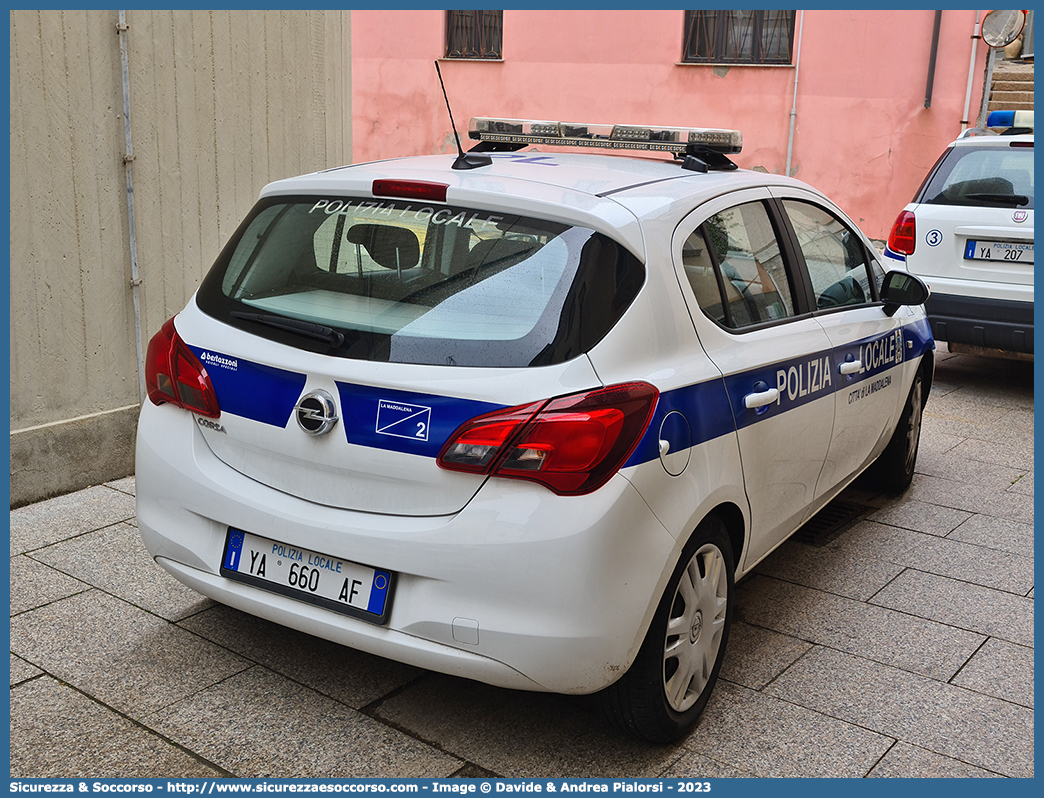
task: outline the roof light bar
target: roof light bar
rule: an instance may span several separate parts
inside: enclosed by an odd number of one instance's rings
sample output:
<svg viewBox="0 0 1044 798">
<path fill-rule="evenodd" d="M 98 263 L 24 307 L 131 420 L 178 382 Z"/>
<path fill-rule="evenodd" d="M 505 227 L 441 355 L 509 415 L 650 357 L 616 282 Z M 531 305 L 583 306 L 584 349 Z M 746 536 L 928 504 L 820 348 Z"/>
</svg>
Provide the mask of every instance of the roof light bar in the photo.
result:
<svg viewBox="0 0 1044 798">
<path fill-rule="evenodd" d="M 479 117 L 470 119 L 469 138 L 478 140 L 509 144 L 592 147 L 610 149 L 660 151 L 684 154 L 692 147 L 706 148 L 722 153 L 739 153 L 742 148 L 742 133 L 737 130 L 648 126 L 569 123 L 539 120 L 503 119 Z"/>
<path fill-rule="evenodd" d="M 990 128 L 995 127 L 1013 127 L 1034 129 L 1033 110 L 998 110 L 990 113 L 986 122 L 986 127 Z"/>
</svg>

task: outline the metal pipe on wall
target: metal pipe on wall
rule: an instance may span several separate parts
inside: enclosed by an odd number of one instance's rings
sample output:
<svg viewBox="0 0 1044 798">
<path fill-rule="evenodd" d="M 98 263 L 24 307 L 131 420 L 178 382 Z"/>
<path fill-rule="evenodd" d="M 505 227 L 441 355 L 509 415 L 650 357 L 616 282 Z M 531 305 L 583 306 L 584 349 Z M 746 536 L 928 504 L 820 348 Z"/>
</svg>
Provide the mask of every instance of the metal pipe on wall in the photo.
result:
<svg viewBox="0 0 1044 798">
<path fill-rule="evenodd" d="M 125 146 L 124 164 L 125 164 L 129 235 L 129 247 L 131 262 L 131 284 L 133 296 L 136 353 L 138 366 L 139 402 L 143 403 L 146 397 L 144 360 L 141 327 L 140 300 L 140 280 L 137 260 L 132 165 L 134 159 L 132 147 L 130 112 L 130 98 L 127 41 L 128 27 L 124 10 L 120 10 L 117 31 L 120 43 L 124 108 Z"/>
<path fill-rule="evenodd" d="M 980 11 L 976 10 L 975 24 L 972 36 L 971 58 L 970 62 L 964 110 L 961 122 L 961 130 L 962 134 L 966 130 L 969 123 L 968 117 L 970 106 L 972 89 L 973 87 L 978 41 L 981 37 L 980 16 Z"/>
<path fill-rule="evenodd" d="M 924 105 L 926 109 L 931 107 L 938 50 L 939 37 L 941 25 L 942 11 L 936 9 L 935 14 L 931 48 Z"/>
<path fill-rule="evenodd" d="M 790 112 L 790 122 L 786 162 L 785 173 L 787 177 L 791 176 L 791 166 L 794 136 L 795 132 L 796 110 L 797 91 L 800 67 L 801 45 L 803 29 L 803 25 L 804 9 L 799 12 L 798 42 L 795 59 L 795 72 L 792 108 Z"/>
</svg>

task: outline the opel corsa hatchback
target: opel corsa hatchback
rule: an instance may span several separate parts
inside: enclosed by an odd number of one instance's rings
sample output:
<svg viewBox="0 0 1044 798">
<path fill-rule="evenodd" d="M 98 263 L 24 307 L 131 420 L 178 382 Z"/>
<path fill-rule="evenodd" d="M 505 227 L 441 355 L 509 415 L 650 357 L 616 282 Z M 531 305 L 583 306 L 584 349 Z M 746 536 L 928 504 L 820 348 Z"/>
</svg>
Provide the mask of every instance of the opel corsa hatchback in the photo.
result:
<svg viewBox="0 0 1044 798">
<path fill-rule="evenodd" d="M 995 111 L 986 122 L 991 127 L 1006 126 L 1002 135 L 965 135 L 952 143 L 934 165 L 914 198 L 897 217 L 884 254 L 924 280 L 933 292 L 925 307 L 935 339 L 947 341 L 951 351 L 979 354 L 1033 354 L 1034 230 L 1034 177 L 1033 112 Z"/>
<path fill-rule="evenodd" d="M 740 150 L 739 132 L 475 119 L 470 132 L 486 155 L 420 157 L 351 166 L 272 183 L 227 244 L 191 302 L 151 340 L 147 357 L 148 394 L 137 433 L 137 489 L 140 532 L 156 561 L 179 580 L 223 604 L 376 655 L 509 688 L 575 694 L 601 693 L 610 719 L 643 738 L 668 741 L 684 732 L 704 708 L 721 667 L 733 612 L 734 583 L 875 461 L 890 489 L 903 489 L 913 474 L 922 412 L 933 373 L 933 340 L 921 305 L 928 290 L 907 272 L 884 273 L 869 241 L 824 195 L 792 179 L 738 170 L 726 156 Z M 584 147 L 584 155 L 519 150 L 533 144 Z M 617 148 L 623 155 L 589 154 L 592 147 Z"/>
</svg>

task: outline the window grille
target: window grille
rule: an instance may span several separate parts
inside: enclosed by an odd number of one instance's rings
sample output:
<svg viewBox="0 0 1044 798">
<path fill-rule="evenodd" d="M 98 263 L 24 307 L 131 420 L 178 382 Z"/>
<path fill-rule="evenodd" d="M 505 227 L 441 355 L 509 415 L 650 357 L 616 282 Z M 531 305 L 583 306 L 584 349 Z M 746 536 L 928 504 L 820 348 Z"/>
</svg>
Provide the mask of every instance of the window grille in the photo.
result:
<svg viewBox="0 0 1044 798">
<path fill-rule="evenodd" d="M 502 59 L 503 10 L 450 10 L 446 16 L 446 58 L 475 59 Z"/>
<path fill-rule="evenodd" d="M 795 10 L 733 10 L 705 11 L 687 10 L 685 18 L 685 36 L 683 48 L 683 62 L 691 63 L 791 64 L 792 59 L 795 19 Z"/>
</svg>

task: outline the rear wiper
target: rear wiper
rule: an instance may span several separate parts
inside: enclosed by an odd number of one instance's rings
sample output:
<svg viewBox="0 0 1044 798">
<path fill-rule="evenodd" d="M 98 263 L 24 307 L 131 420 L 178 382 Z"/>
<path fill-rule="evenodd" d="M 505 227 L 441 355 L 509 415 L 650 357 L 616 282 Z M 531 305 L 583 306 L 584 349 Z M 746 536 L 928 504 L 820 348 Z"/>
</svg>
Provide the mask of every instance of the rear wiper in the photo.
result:
<svg viewBox="0 0 1044 798">
<path fill-rule="evenodd" d="M 965 199 L 987 202 L 994 202 L 1000 204 L 1016 206 L 1027 205 L 1030 199 L 1024 195 L 1005 194 L 983 193 L 971 193 L 964 196 Z"/>
<path fill-rule="evenodd" d="M 250 321 L 297 334 L 306 337 L 328 343 L 336 347 L 342 346 L 345 335 L 329 327 L 308 322 L 279 316 L 237 311 L 232 311 L 231 315 L 235 318 Z"/>
</svg>

